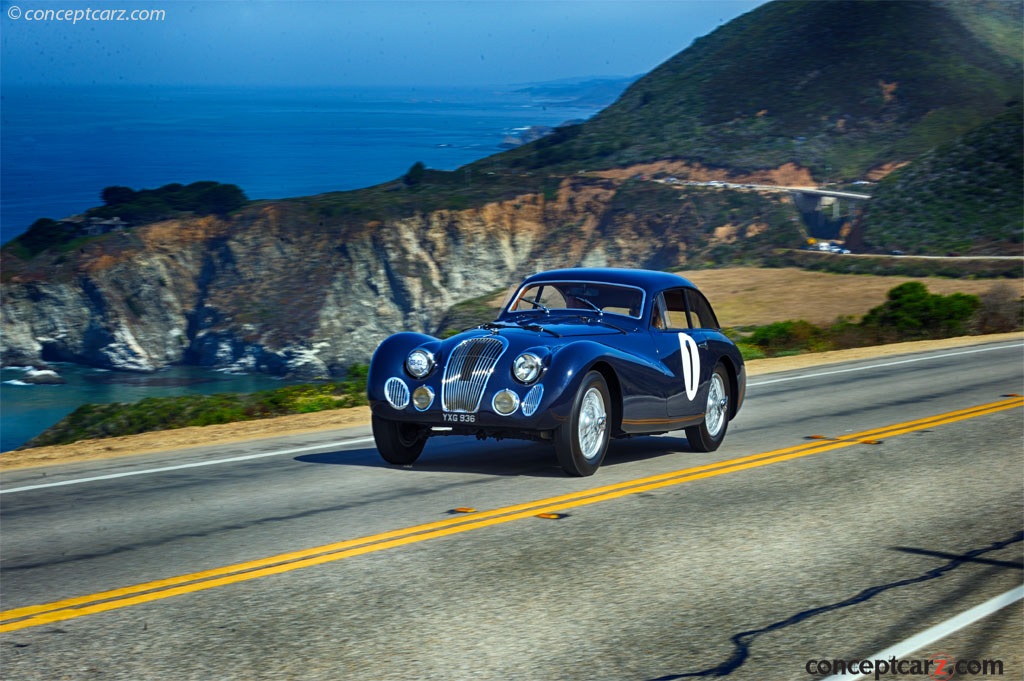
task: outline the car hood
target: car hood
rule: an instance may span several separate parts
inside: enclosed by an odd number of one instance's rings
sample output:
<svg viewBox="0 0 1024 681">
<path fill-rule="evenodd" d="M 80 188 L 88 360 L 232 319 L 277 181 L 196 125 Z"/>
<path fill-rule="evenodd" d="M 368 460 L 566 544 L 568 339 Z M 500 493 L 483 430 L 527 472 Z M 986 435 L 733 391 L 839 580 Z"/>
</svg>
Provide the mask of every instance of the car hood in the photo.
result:
<svg viewBox="0 0 1024 681">
<path fill-rule="evenodd" d="M 515 345 L 525 344 L 532 345 L 558 345 L 568 341 L 584 338 L 602 338 L 610 336 L 620 336 L 637 332 L 635 326 L 613 322 L 595 320 L 546 320 L 542 322 L 524 322 L 520 324 L 509 322 L 497 322 L 467 331 L 450 338 L 447 342 L 460 342 L 468 338 L 496 335 L 502 336 Z"/>
</svg>

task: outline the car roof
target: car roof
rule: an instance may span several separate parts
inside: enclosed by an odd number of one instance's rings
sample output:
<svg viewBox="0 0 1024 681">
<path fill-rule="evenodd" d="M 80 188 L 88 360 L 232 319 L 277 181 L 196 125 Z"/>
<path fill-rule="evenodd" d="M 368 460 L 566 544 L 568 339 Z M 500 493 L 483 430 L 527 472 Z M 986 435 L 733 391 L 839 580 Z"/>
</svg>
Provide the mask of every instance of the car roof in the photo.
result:
<svg viewBox="0 0 1024 681">
<path fill-rule="evenodd" d="M 567 268 L 540 272 L 530 276 L 522 283 L 526 285 L 537 281 L 558 280 L 600 282 L 635 286 L 650 292 L 656 292 L 671 288 L 685 287 L 698 288 L 686 278 L 671 273 L 651 270 L 618 268 Z"/>
</svg>

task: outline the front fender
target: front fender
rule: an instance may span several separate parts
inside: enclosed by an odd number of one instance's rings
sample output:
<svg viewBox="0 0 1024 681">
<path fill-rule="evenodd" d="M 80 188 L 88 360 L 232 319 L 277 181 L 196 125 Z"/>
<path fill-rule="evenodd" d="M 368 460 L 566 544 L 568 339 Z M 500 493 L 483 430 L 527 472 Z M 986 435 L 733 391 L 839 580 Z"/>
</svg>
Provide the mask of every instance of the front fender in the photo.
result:
<svg viewBox="0 0 1024 681">
<path fill-rule="evenodd" d="M 371 358 L 367 381 L 367 395 L 371 404 L 384 399 L 384 384 L 387 379 L 393 376 L 406 376 L 404 365 L 406 359 L 411 351 L 421 347 L 429 350 L 436 355 L 441 341 L 434 337 L 424 334 L 412 332 L 401 332 L 388 337 L 378 345 Z"/>
<path fill-rule="evenodd" d="M 547 389 L 555 396 L 547 408 L 552 419 L 560 424 L 566 422 L 569 418 L 576 393 L 585 375 L 592 369 L 599 366 L 608 367 L 614 374 L 614 381 L 609 380 L 609 387 L 621 401 L 638 392 L 641 385 L 648 384 L 654 375 L 666 373 L 664 367 L 646 358 L 595 342 L 584 340 L 557 348 L 551 355 L 549 367 L 543 379 Z M 616 408 L 621 410 L 621 404 Z"/>
</svg>

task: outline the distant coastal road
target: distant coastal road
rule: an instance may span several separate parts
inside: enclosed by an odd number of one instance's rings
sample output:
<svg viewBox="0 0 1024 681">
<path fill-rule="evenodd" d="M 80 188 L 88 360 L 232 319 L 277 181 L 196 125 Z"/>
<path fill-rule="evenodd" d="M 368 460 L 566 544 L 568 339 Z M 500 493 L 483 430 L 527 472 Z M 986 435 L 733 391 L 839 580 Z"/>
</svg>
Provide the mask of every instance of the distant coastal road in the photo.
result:
<svg viewBox="0 0 1024 681">
<path fill-rule="evenodd" d="M 644 680 L 723 676 L 733 679 L 823 679 L 841 663 L 906 664 L 881 678 L 930 678 L 910 670 L 960 664 L 962 679 L 1000 664 L 1005 679 L 1024 675 L 1024 624 L 1019 600 L 1024 562 L 1021 504 L 1024 487 L 1024 344 L 1015 340 L 757 375 L 721 452 L 693 454 L 680 436 L 614 442 L 605 465 L 594 478 L 566 479 L 545 445 L 452 438 L 432 439 L 414 469 L 387 468 L 380 460 L 364 427 L 163 453 L 5 472 L 0 490 L 0 662 L 5 680 L 61 679 L 497 679 Z"/>
</svg>

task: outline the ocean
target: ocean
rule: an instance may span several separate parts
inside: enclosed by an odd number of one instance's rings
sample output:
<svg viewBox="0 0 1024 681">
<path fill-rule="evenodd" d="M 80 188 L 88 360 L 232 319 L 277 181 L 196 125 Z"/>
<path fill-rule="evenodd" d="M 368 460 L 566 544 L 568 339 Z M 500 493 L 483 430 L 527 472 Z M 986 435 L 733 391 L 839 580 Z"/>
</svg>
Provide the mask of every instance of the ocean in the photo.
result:
<svg viewBox="0 0 1024 681">
<path fill-rule="evenodd" d="M 7 244 L 40 217 L 60 219 L 102 204 L 99 193 L 107 186 L 119 185 L 139 189 L 209 180 L 239 185 L 250 199 L 283 198 L 365 187 L 398 178 L 418 161 L 433 169 L 449 170 L 498 152 L 505 137 L 534 125 L 554 126 L 595 115 L 599 106 L 576 106 L 564 100 L 535 98 L 515 86 L 297 89 L 280 88 L 22 87 L 3 86 L 0 98 L 0 241 Z M 18 370 L 4 369 L 0 380 L 0 452 L 16 448 L 85 402 L 130 402 L 149 396 L 193 392 L 245 392 L 275 385 L 269 377 L 233 377 L 182 366 L 148 376 L 107 373 L 66 365 L 59 368 L 69 383 L 61 386 L 20 386 Z"/>
</svg>

